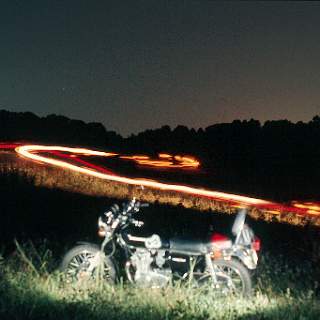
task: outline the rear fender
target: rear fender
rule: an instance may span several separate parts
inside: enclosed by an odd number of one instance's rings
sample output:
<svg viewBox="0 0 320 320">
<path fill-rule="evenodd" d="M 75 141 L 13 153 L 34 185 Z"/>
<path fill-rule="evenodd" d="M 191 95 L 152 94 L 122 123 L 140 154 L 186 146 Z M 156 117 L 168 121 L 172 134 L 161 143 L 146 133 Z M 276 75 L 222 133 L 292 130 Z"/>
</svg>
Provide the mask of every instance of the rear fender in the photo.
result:
<svg viewBox="0 0 320 320">
<path fill-rule="evenodd" d="M 252 249 L 240 249 L 242 250 L 238 250 L 233 253 L 232 256 L 239 259 L 248 269 L 252 270 L 256 269 L 257 265 L 258 257 L 256 251 Z"/>
</svg>

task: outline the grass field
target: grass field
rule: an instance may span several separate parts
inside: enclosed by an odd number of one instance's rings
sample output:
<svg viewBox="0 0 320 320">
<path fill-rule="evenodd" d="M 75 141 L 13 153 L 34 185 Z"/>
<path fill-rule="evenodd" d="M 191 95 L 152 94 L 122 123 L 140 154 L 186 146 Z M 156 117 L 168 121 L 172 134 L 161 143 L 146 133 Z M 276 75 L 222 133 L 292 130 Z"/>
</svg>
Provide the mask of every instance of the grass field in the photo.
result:
<svg viewBox="0 0 320 320">
<path fill-rule="evenodd" d="M 272 256 L 265 252 L 261 258 L 260 265 L 255 276 L 255 289 L 252 299 L 217 298 L 212 294 L 191 287 L 186 284 L 182 285 L 177 284 L 164 289 L 146 289 L 136 288 L 125 283 L 118 284 L 113 288 L 102 282 L 78 285 L 74 284 L 65 285 L 61 274 L 54 270 L 59 261 L 55 259 L 47 244 L 35 246 L 29 242 L 22 246 L 18 244 L 16 250 L 9 256 L 5 258 L 1 255 L 0 266 L 0 319 L 134 319 L 300 319 L 320 319 L 320 307 L 319 284 L 314 274 L 318 272 L 308 261 L 298 264 L 290 265 L 283 256 Z"/>
<path fill-rule="evenodd" d="M 320 261 L 319 228 L 306 226 L 303 220 L 290 220 L 290 216 L 270 216 L 257 212 L 249 222 L 262 240 L 262 250 L 258 267 L 254 275 L 254 293 L 251 299 L 242 300 L 229 297 L 222 299 L 195 289 L 185 284 L 176 284 L 164 289 L 143 289 L 133 287 L 122 281 L 113 288 L 102 282 L 82 285 L 66 285 L 61 274 L 56 271 L 61 255 L 74 240 L 82 240 L 92 230 L 96 234 L 96 218 L 112 199 L 106 197 L 124 198 L 135 194 L 145 200 L 159 203 L 155 208 L 148 208 L 151 217 L 159 219 L 161 209 L 168 211 L 167 216 L 172 226 L 174 219 L 186 219 L 184 226 L 195 228 L 195 218 L 210 217 L 209 210 L 224 209 L 206 199 L 193 199 L 174 194 L 136 190 L 123 185 L 109 183 L 88 177 L 31 163 L 8 154 L 6 158 L 2 157 L 2 167 L 0 177 L 0 191 L 1 197 L 0 244 L 0 319 L 137 319 L 298 319 L 320 319 Z M 215 211 L 216 223 L 224 217 L 233 218 L 227 215 L 218 215 Z M 19 243 L 14 244 L 11 238 L 16 235 L 19 239 Z M 196 208 L 195 212 L 184 208 Z M 162 203 L 171 204 L 162 208 Z M 208 214 L 199 214 L 201 210 Z M 33 242 L 27 241 L 31 237 Z"/>
</svg>

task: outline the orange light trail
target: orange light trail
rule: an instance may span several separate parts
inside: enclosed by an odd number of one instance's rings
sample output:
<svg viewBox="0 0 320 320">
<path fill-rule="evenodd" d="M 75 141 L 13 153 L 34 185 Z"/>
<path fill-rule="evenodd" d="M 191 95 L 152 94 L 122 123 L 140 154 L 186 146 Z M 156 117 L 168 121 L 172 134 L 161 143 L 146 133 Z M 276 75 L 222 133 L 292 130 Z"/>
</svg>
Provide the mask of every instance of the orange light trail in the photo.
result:
<svg viewBox="0 0 320 320">
<path fill-rule="evenodd" d="M 291 203 L 294 207 L 304 209 L 309 213 L 307 214 L 314 215 L 320 215 L 320 203 L 314 202 L 304 202 L 292 201 Z"/>
<path fill-rule="evenodd" d="M 51 165 L 70 170 L 102 179 L 132 185 L 142 186 L 161 190 L 179 192 L 196 196 L 207 197 L 215 201 L 225 201 L 230 206 L 234 208 L 249 207 L 257 208 L 271 214 L 277 215 L 283 212 L 289 213 L 293 213 L 299 216 L 320 216 L 320 203 L 310 202 L 300 202 L 294 201 L 287 205 L 261 199 L 211 190 L 182 185 L 164 183 L 144 178 L 131 178 L 119 175 L 106 169 L 78 158 L 78 155 L 110 157 L 118 156 L 121 159 L 140 161 L 140 165 L 144 165 L 143 161 L 147 161 L 146 165 L 150 165 L 150 161 L 154 165 L 158 165 L 160 161 L 160 167 L 169 161 L 172 165 L 173 158 L 177 157 L 176 161 L 192 162 L 197 160 L 190 157 L 174 156 L 167 154 L 159 154 L 159 160 L 153 160 L 146 156 L 122 156 L 118 154 L 98 151 L 81 148 L 74 148 L 59 146 L 25 145 L 15 145 L 15 149 L 18 154 L 26 158 L 37 162 Z M 63 158 L 72 159 L 81 165 L 76 165 L 62 160 Z M 54 154 L 55 158 L 49 156 Z M 45 152 L 45 156 L 40 154 Z"/>
<path fill-rule="evenodd" d="M 247 205 L 266 205 L 271 204 L 271 202 L 259 199 L 238 195 L 196 188 L 188 186 L 161 183 L 144 179 L 137 179 L 129 178 L 117 175 L 113 175 L 99 172 L 95 170 L 77 166 L 63 161 L 36 154 L 34 152 L 60 151 L 74 154 L 85 155 L 106 156 L 108 153 L 80 148 L 73 148 L 57 146 L 26 145 L 24 146 L 20 146 L 15 149 L 17 153 L 29 159 L 56 166 L 103 179 L 123 183 L 159 189 L 163 190 L 181 192 L 189 194 L 208 197 L 218 200 L 222 200 L 239 204 L 246 206 Z"/>
<path fill-rule="evenodd" d="M 196 169 L 199 167 L 200 163 L 195 159 L 190 157 L 182 156 L 173 156 L 169 154 L 165 154 L 161 153 L 158 155 L 159 159 L 152 159 L 148 156 L 139 155 L 129 156 L 120 156 L 121 159 L 128 160 L 132 160 L 136 162 L 137 164 L 145 166 L 156 167 L 161 167 L 169 169 L 172 168 L 187 168 Z"/>
</svg>

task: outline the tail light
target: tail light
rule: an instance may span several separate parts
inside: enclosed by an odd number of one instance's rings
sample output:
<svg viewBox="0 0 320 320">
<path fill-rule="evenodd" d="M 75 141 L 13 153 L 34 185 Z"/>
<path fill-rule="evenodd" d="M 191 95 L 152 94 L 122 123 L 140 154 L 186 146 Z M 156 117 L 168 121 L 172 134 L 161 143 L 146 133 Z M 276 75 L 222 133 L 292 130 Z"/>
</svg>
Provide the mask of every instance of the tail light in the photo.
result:
<svg viewBox="0 0 320 320">
<path fill-rule="evenodd" d="M 223 250 L 230 248 L 232 245 L 232 241 L 227 237 L 219 233 L 214 233 L 210 238 L 210 242 L 212 249 L 212 254 L 214 259 L 218 259 L 222 257 L 223 255 Z"/>
<path fill-rule="evenodd" d="M 261 241 L 256 235 L 255 238 L 254 237 L 253 241 L 251 245 L 253 250 L 254 249 L 255 251 L 259 251 L 261 248 Z"/>
<path fill-rule="evenodd" d="M 210 238 L 210 242 L 213 248 L 220 249 L 226 249 L 232 246 L 232 241 L 227 237 L 223 235 L 218 233 L 214 233 Z"/>
</svg>

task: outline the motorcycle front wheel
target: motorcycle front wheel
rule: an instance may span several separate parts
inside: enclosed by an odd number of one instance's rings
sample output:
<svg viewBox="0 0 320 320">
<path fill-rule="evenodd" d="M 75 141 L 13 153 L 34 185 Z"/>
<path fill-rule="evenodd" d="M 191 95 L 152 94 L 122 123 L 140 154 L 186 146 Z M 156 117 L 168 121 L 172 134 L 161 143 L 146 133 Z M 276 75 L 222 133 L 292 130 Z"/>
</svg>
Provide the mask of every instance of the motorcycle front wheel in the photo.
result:
<svg viewBox="0 0 320 320">
<path fill-rule="evenodd" d="M 82 244 L 74 247 L 67 252 L 63 257 L 59 269 L 65 276 L 67 282 L 80 282 L 95 279 L 101 278 L 107 281 L 112 285 L 115 281 L 116 277 L 116 273 L 114 265 L 110 258 L 106 257 L 99 249 L 97 246 L 89 244 Z"/>
<path fill-rule="evenodd" d="M 248 271 L 244 265 L 235 259 L 228 260 L 219 260 L 215 260 L 212 262 L 216 280 L 212 276 L 208 269 L 201 273 L 197 272 L 193 273 L 193 277 L 199 287 L 204 287 L 211 290 L 215 291 L 218 295 L 225 296 L 248 297 L 252 294 L 252 284 L 251 277 Z"/>
</svg>

